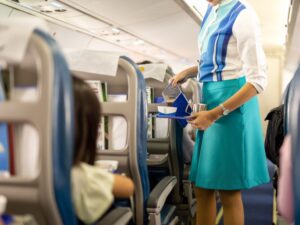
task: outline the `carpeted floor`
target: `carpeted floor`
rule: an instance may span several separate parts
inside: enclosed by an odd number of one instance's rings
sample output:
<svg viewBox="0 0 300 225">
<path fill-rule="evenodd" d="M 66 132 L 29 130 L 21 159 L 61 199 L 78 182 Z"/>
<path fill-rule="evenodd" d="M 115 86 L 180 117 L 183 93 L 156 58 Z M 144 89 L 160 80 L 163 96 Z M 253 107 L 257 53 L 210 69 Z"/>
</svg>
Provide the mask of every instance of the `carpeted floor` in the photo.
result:
<svg viewBox="0 0 300 225">
<path fill-rule="evenodd" d="M 245 225 L 273 225 L 276 220 L 276 216 L 273 215 L 276 213 L 276 207 L 274 204 L 274 192 L 272 182 L 247 190 L 242 191 L 242 196 L 244 205 L 245 217 Z M 223 225 L 223 222 L 221 218 L 222 214 L 222 209 L 219 204 L 218 211 L 219 211 L 217 220 L 216 224 Z M 274 168 L 273 164 L 269 163 L 268 168 L 269 166 L 270 177 L 272 177 L 274 172 Z"/>
</svg>

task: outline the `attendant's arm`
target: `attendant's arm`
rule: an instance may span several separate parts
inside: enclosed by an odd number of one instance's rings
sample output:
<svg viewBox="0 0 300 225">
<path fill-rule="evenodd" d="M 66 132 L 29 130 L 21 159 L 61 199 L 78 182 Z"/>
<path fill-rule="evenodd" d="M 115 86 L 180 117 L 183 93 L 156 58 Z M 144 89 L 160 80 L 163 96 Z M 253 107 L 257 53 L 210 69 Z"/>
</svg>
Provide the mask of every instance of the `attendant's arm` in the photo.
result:
<svg viewBox="0 0 300 225">
<path fill-rule="evenodd" d="M 249 83 L 246 83 L 242 88 L 226 101 L 223 103 L 224 107 L 230 111 L 232 111 L 236 109 L 245 103 L 249 100 L 256 95 L 257 95 L 257 91 L 253 85 Z M 214 118 L 215 120 L 219 118 L 222 115 L 223 111 L 220 106 L 218 106 L 212 110 L 213 115 L 214 113 Z"/>
<path fill-rule="evenodd" d="M 188 68 L 182 71 L 171 78 L 170 81 L 174 87 L 176 84 L 177 86 L 178 82 L 179 82 L 187 77 L 187 76 L 193 74 L 191 75 L 196 75 L 198 72 L 198 66 L 194 66 L 189 68 Z"/>
<path fill-rule="evenodd" d="M 133 181 L 129 178 L 125 176 L 119 175 L 114 175 L 113 193 L 113 195 L 117 198 L 127 198 L 133 195 L 134 191 L 134 185 Z"/>
<path fill-rule="evenodd" d="M 256 95 L 257 95 L 257 91 L 253 85 L 249 83 L 246 83 L 242 88 L 231 97 L 223 103 L 224 107 L 229 110 L 232 111 L 236 109 L 242 105 Z M 198 129 L 203 130 L 207 129 L 210 125 L 222 116 L 223 112 L 222 107 L 218 106 L 213 109 L 208 111 L 202 111 L 195 114 L 193 114 L 192 118 L 195 118 L 190 121 L 190 122 L 193 127 Z"/>
</svg>

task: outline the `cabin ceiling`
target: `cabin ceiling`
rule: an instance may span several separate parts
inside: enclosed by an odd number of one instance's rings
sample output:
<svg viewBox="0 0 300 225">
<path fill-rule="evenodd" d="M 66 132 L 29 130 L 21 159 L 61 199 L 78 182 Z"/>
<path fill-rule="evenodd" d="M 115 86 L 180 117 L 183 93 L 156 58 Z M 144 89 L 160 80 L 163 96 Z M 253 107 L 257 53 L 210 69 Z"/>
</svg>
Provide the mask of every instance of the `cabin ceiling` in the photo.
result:
<svg viewBox="0 0 300 225">
<path fill-rule="evenodd" d="M 65 3 L 112 24 L 137 36 L 140 38 L 169 51 L 183 58 L 194 61 L 198 58 L 197 45 L 197 34 L 200 26 L 173 0 L 128 0 L 124 1 L 116 0 L 61 0 L 61 2 Z"/>
<path fill-rule="evenodd" d="M 198 56 L 197 47 L 197 34 L 199 30 L 199 25 L 173 0 L 128 0 L 124 1 L 118 0 L 61 0 L 61 1 L 101 19 L 127 31 L 143 39 L 161 47 L 182 57 L 192 60 L 196 60 Z M 289 0 L 248 0 L 247 2 L 255 9 L 260 19 L 261 23 L 264 44 L 268 46 L 283 45 L 285 38 Z"/>
<path fill-rule="evenodd" d="M 198 56 L 197 39 L 197 35 L 199 31 L 199 25 L 193 19 L 177 2 L 185 0 L 85 0 L 61 0 L 59 1 L 68 5 L 67 12 L 49 13 L 54 17 L 67 23 L 75 25 L 96 34 L 102 34 L 105 29 L 111 30 L 113 26 L 120 29 L 156 46 L 161 49 L 163 55 L 165 50 L 171 54 L 174 59 L 196 63 Z M 286 26 L 288 19 L 289 0 L 240 0 L 246 1 L 256 10 L 261 22 L 262 34 L 264 46 L 269 47 L 285 46 L 286 33 L 287 29 Z M 45 2 L 42 0 L 19 0 L 24 3 Z M 202 2 L 207 0 L 198 0 Z"/>
</svg>

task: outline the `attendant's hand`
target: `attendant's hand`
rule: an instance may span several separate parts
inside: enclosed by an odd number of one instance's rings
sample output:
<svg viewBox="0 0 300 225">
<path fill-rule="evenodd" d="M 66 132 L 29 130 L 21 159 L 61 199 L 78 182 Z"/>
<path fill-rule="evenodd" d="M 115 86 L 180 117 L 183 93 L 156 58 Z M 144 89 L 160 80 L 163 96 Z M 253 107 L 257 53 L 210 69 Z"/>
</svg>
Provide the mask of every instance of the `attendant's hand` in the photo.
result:
<svg viewBox="0 0 300 225">
<path fill-rule="evenodd" d="M 173 87 L 174 86 L 178 85 L 178 83 L 186 77 L 186 71 L 183 71 L 177 74 L 171 78 L 169 79 L 169 83 L 171 83 Z"/>
<path fill-rule="evenodd" d="M 202 111 L 192 114 L 188 120 L 192 127 L 201 130 L 205 130 L 211 126 L 220 116 L 220 110 L 219 110 L 215 108 L 215 109 L 207 111 Z"/>
</svg>

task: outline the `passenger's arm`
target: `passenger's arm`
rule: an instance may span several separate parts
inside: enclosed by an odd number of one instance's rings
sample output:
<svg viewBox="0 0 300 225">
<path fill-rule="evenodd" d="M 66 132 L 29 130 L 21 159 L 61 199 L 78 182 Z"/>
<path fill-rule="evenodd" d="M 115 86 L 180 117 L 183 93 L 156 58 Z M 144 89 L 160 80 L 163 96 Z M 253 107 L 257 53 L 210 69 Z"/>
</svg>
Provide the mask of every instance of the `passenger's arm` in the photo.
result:
<svg viewBox="0 0 300 225">
<path fill-rule="evenodd" d="M 177 83 L 184 79 L 188 76 L 192 74 L 197 74 L 198 72 L 198 66 L 195 66 L 188 68 L 182 71 L 171 78 L 170 81 L 174 87 L 176 85 L 179 84 Z"/>
<path fill-rule="evenodd" d="M 114 175 L 113 193 L 113 195 L 117 198 L 128 198 L 133 195 L 134 191 L 134 186 L 133 181 L 129 178 L 125 176 L 119 175 Z"/>
</svg>

